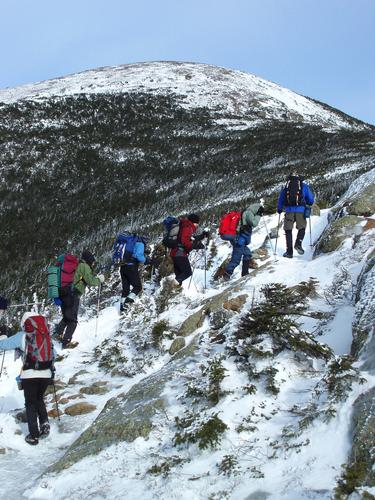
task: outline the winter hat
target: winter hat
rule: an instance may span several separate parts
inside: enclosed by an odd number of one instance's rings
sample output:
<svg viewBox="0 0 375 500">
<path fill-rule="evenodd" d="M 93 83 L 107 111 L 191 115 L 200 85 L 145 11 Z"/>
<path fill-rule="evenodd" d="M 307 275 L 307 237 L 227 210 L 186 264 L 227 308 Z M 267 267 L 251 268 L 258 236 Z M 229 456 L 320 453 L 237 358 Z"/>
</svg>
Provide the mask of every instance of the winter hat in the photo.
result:
<svg viewBox="0 0 375 500">
<path fill-rule="evenodd" d="M 188 217 L 187 217 L 190 222 L 197 224 L 199 224 L 200 219 L 198 215 L 193 213 L 191 214 L 189 214 Z"/>
<path fill-rule="evenodd" d="M 30 312 L 25 312 L 22 317 L 21 322 L 21 328 L 24 328 L 24 325 L 28 318 L 29 319 L 31 317 L 36 315 L 36 313 Z"/>
<path fill-rule="evenodd" d="M 94 256 L 91 252 L 87 250 L 83 250 L 81 257 L 81 259 L 85 261 L 87 264 L 91 266 L 95 261 L 95 257 Z"/>
</svg>

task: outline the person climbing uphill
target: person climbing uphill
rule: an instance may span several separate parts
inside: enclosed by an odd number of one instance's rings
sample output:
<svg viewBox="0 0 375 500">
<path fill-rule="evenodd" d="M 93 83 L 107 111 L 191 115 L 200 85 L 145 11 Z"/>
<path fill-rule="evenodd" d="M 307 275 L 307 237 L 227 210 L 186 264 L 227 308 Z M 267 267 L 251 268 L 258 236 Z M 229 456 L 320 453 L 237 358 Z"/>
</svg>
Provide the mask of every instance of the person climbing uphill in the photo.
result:
<svg viewBox="0 0 375 500">
<path fill-rule="evenodd" d="M 180 287 L 183 281 L 187 279 L 193 274 L 189 260 L 189 253 L 195 249 L 203 249 L 205 248 L 202 242 L 204 238 L 208 237 L 208 231 L 204 231 L 200 234 L 196 234 L 199 224 L 200 219 L 197 214 L 191 213 L 186 219 L 184 218 L 180 220 L 180 226 L 178 238 L 178 244 L 176 248 L 171 248 L 170 255 L 173 261 L 175 275 L 175 279 Z"/>
<path fill-rule="evenodd" d="M 314 202 L 314 195 L 310 188 L 296 172 L 290 175 L 286 184 L 282 189 L 279 196 L 277 210 L 278 214 L 281 214 L 285 208 L 284 228 L 286 239 L 286 252 L 282 255 L 287 258 L 293 258 L 293 242 L 292 231 L 295 223 L 298 231 L 294 246 L 299 255 L 303 255 L 304 251 L 302 244 L 305 234 L 307 223 L 306 219 L 310 216 L 311 206 Z"/>
<path fill-rule="evenodd" d="M 124 311 L 127 305 L 133 303 L 136 298 L 142 291 L 142 284 L 139 269 L 139 264 L 149 263 L 149 259 L 146 258 L 145 254 L 146 242 L 146 238 L 134 235 L 135 241 L 132 247 L 132 252 L 125 251 L 123 260 L 120 265 L 120 273 L 122 284 L 122 296 L 120 306 L 120 311 Z"/>
<path fill-rule="evenodd" d="M 233 247 L 232 255 L 229 263 L 225 266 L 225 270 L 223 274 L 223 279 L 226 281 L 230 280 L 235 268 L 239 265 L 242 258 L 242 269 L 241 276 L 245 276 L 249 273 L 249 269 L 252 258 L 252 254 L 250 249 L 248 246 L 251 241 L 252 230 L 259 224 L 260 219 L 264 212 L 264 200 L 262 199 L 259 203 L 255 203 L 251 205 L 242 212 L 238 225 L 237 233 L 235 237 L 229 240 Z"/>
<path fill-rule="evenodd" d="M 62 338 L 62 349 L 76 347 L 71 341 L 78 323 L 78 314 L 80 299 L 84 292 L 87 286 L 100 286 L 104 281 L 104 275 L 100 274 L 95 277 L 93 274 L 93 266 L 95 262 L 95 258 L 89 250 L 83 250 L 80 261 L 74 273 L 73 284 L 69 292 L 61 297 L 62 304 L 61 306 L 63 317 L 57 327 L 55 332 L 58 337 Z"/>
<path fill-rule="evenodd" d="M 54 351 L 49 332 L 48 326 L 45 318 L 41 315 L 31 312 L 26 312 L 21 319 L 21 326 L 22 330 L 11 337 L 7 338 L 0 338 L 0 349 L 5 350 L 16 349 L 16 359 L 21 356 L 23 365 L 20 375 L 20 381 L 24 393 L 26 412 L 29 434 L 25 437 L 25 441 L 31 445 L 37 445 L 40 438 L 44 438 L 48 436 L 50 432 L 50 426 L 44 399 L 44 394 L 53 377 L 53 369 Z"/>
</svg>

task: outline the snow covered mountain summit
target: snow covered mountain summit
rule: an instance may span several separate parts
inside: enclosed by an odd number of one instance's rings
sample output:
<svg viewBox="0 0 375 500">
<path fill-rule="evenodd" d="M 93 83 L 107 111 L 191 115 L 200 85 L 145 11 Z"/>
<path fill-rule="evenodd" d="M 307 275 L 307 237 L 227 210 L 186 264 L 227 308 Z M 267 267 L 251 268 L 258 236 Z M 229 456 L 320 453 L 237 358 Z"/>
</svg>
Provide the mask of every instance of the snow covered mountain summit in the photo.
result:
<svg viewBox="0 0 375 500">
<path fill-rule="evenodd" d="M 162 62 L 152 62 L 100 68 L 64 77 L 27 85 L 12 89 L 0 90 L 0 102 L 8 104 L 24 100 L 43 100 L 51 98 L 98 94 L 118 94 L 123 95 L 141 92 L 156 96 L 161 95 L 173 96 L 183 109 L 206 108 L 218 116 L 216 123 L 223 125 L 242 128 L 255 127 L 268 120 L 276 120 L 314 124 L 328 129 L 349 128 L 370 128 L 367 125 L 314 100 L 304 97 L 276 84 L 251 74 L 198 63 Z"/>
</svg>

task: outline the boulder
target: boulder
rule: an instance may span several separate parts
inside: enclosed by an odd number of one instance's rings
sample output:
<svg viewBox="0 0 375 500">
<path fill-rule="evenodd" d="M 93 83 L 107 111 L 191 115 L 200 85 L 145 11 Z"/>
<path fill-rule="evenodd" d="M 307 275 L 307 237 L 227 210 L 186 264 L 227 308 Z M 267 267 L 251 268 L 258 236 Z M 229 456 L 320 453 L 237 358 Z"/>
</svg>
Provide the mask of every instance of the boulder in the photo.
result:
<svg viewBox="0 0 375 500">
<path fill-rule="evenodd" d="M 25 411 L 25 409 L 16 413 L 15 416 L 16 421 L 23 423 L 27 423 L 26 409 Z"/>
<path fill-rule="evenodd" d="M 64 405 L 68 403 L 72 400 L 78 399 L 82 399 L 85 397 L 81 394 L 75 394 L 70 396 L 61 398 L 58 402 L 59 404 Z"/>
<path fill-rule="evenodd" d="M 225 327 L 229 321 L 232 315 L 228 310 L 220 309 L 220 310 L 213 312 L 210 316 L 210 320 L 211 328 L 215 331 L 220 330 L 220 329 Z"/>
<path fill-rule="evenodd" d="M 166 384 L 177 377 L 185 369 L 187 365 L 194 361 L 194 357 L 197 347 L 197 336 L 188 346 L 176 353 L 169 363 L 156 372 L 140 381 L 131 388 L 129 392 L 110 399 L 91 426 L 83 432 L 80 436 L 71 446 L 63 457 L 47 471 L 50 472 L 58 472 L 69 467 L 83 458 L 98 453 L 112 444 L 125 441 L 132 442 L 139 437 L 147 438 L 153 427 L 152 419 L 156 414 L 164 416 L 164 403 L 163 394 Z"/>
<path fill-rule="evenodd" d="M 350 200 L 346 208 L 348 214 L 352 215 L 367 216 L 367 217 L 373 215 L 375 212 L 375 184 L 372 184 L 367 187 L 359 194 L 352 200 Z"/>
<path fill-rule="evenodd" d="M 49 409 L 48 413 L 47 413 L 50 418 L 58 418 L 59 416 L 59 414 L 56 408 L 54 408 L 50 410 Z M 61 412 L 60 413 L 61 415 Z"/>
<path fill-rule="evenodd" d="M 93 385 L 80 388 L 79 392 L 81 393 L 79 394 L 85 394 L 89 395 L 98 394 L 104 394 L 108 392 L 109 390 L 108 388 L 102 385 L 93 384 Z"/>
<path fill-rule="evenodd" d="M 0 448 L 0 455 L 2 455 L 6 454 L 6 449 L 4 448 Z"/>
<path fill-rule="evenodd" d="M 77 380 L 80 376 L 89 373 L 85 370 L 80 370 L 72 377 L 68 380 L 68 385 L 75 385 L 77 382 Z"/>
<path fill-rule="evenodd" d="M 259 248 L 258 248 L 252 252 L 252 258 L 256 260 L 265 260 L 269 257 L 269 253 L 266 247 L 261 247 Z"/>
<path fill-rule="evenodd" d="M 85 402 L 79 402 L 65 408 L 64 413 L 70 416 L 76 416 L 85 414 L 93 412 L 96 408 L 96 406 L 92 404 Z"/>
<path fill-rule="evenodd" d="M 329 227 L 325 232 L 322 237 L 317 246 L 316 251 L 320 251 L 324 253 L 332 252 L 339 248 L 339 247 L 346 238 L 355 234 L 355 227 L 361 220 L 360 218 L 354 215 L 347 215 L 333 221 Z"/>
<path fill-rule="evenodd" d="M 185 347 L 186 343 L 186 341 L 184 337 L 176 337 L 173 341 L 169 349 L 169 354 L 172 355 L 176 354 L 179 351 Z"/>
<path fill-rule="evenodd" d="M 223 303 L 223 307 L 224 309 L 236 312 L 240 312 L 248 297 L 246 294 L 241 294 L 243 295 L 239 295 L 236 297 L 229 299 Z"/>
</svg>

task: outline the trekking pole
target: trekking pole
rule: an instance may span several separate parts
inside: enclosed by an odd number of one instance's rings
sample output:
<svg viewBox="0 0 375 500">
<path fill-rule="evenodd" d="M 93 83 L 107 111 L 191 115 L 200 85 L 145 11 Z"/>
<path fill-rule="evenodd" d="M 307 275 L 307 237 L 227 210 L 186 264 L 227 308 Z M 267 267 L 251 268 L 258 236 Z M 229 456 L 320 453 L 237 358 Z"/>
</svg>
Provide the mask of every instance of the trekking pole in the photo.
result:
<svg viewBox="0 0 375 500">
<path fill-rule="evenodd" d="M 276 255 L 278 239 L 279 232 L 279 228 L 281 216 L 281 214 L 279 214 L 277 226 L 276 240 L 275 245 L 275 255 Z"/>
<path fill-rule="evenodd" d="M 52 384 L 54 389 L 54 395 L 56 408 L 57 412 L 58 419 L 60 422 L 60 415 L 57 399 L 56 388 L 54 380 L 52 380 Z"/>
<path fill-rule="evenodd" d="M 268 233 L 268 228 L 265 220 L 262 216 L 264 224 L 267 234 L 272 251 L 273 251 L 273 247 L 269 232 Z M 274 251 L 273 254 L 274 252 L 275 261 L 277 260 L 276 257 L 276 255 Z"/>
<path fill-rule="evenodd" d="M 310 241 L 310 247 L 313 247 L 312 240 L 311 224 L 311 217 L 309 217 L 309 225 Z"/>
<path fill-rule="evenodd" d="M 97 306 L 96 324 L 95 331 L 95 338 L 97 335 L 98 328 L 99 314 L 100 303 L 101 293 L 101 282 L 98 287 L 98 291 Z"/>
<path fill-rule="evenodd" d="M 44 301 L 40 301 L 42 302 L 36 302 L 28 303 L 9 305 L 8 308 L 12 308 L 28 306 L 35 305 L 39 305 L 44 303 Z"/>
<path fill-rule="evenodd" d="M 207 258 L 206 247 L 205 245 L 204 252 L 204 289 L 205 291 L 207 287 L 206 284 L 207 267 Z"/>
<path fill-rule="evenodd" d="M 1 379 L 4 364 L 5 354 L 5 349 L 3 352 L 2 365 L 1 363 L 0 377 Z"/>
<path fill-rule="evenodd" d="M 189 290 L 192 280 L 195 269 L 193 266 L 192 270 L 192 274 L 189 281 L 188 290 Z"/>
</svg>

